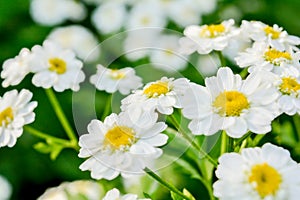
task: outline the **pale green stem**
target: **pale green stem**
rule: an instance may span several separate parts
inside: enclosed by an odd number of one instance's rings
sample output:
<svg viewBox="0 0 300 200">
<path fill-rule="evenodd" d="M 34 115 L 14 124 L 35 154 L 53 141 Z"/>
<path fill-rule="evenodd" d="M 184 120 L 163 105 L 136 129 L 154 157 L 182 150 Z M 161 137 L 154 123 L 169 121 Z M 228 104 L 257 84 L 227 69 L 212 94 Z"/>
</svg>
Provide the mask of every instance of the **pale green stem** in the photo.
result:
<svg viewBox="0 0 300 200">
<path fill-rule="evenodd" d="M 221 67 L 225 67 L 226 65 L 226 61 L 221 51 L 214 51 L 216 52 L 218 56 L 220 61 Z"/>
<path fill-rule="evenodd" d="M 221 134 L 221 155 L 227 152 L 227 141 L 228 137 L 225 130 L 223 130 Z"/>
<path fill-rule="evenodd" d="M 45 90 L 51 104 L 58 118 L 71 142 L 76 143 L 78 142 L 76 135 L 73 130 L 66 117 L 60 105 L 58 100 L 57 99 L 55 94 L 51 88 Z"/>
<path fill-rule="evenodd" d="M 101 120 L 103 121 L 105 118 L 106 117 L 110 114 L 111 110 L 111 105 L 112 95 L 109 95 L 107 98 L 105 107 L 102 114 Z"/>
</svg>

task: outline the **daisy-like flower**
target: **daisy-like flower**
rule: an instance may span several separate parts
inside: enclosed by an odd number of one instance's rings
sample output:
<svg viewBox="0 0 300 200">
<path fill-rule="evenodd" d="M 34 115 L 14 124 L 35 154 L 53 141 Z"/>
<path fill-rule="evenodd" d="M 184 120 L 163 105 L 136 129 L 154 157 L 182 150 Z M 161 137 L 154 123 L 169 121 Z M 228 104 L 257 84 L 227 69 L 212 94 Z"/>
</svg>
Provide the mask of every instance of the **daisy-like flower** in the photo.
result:
<svg viewBox="0 0 300 200">
<path fill-rule="evenodd" d="M 28 73 L 30 73 L 30 68 L 29 64 L 30 60 L 30 53 L 29 49 L 25 48 L 24 48 L 20 51 L 19 55 L 14 58 L 11 58 L 7 60 L 3 63 L 3 70 L 1 73 L 1 78 L 5 79 L 2 83 L 2 86 L 5 87 L 17 85 L 23 80 Z"/>
<path fill-rule="evenodd" d="M 241 28 L 242 32 L 243 32 L 248 35 L 251 39 L 257 42 L 264 42 L 271 46 L 273 48 L 278 49 L 282 51 L 290 47 L 294 47 L 300 44 L 300 39 L 299 37 L 290 35 L 284 30 L 276 24 L 275 23 L 272 27 L 259 21 L 250 21 L 243 20 L 242 23 Z"/>
<path fill-rule="evenodd" d="M 240 138 L 249 130 L 258 134 L 263 134 L 269 132 L 271 129 L 271 123 L 278 113 L 275 102 L 278 96 L 274 88 L 270 85 L 265 83 L 262 73 L 254 73 L 249 75 L 246 80 L 242 80 L 239 74 L 234 75 L 231 69 L 227 67 L 219 69 L 216 76 L 205 79 L 206 87 L 195 84 L 191 84 L 191 88 L 187 91 L 182 99 L 182 104 L 183 108 L 182 112 L 185 117 L 192 120 L 189 124 L 189 129 L 196 135 L 211 135 L 220 130 L 225 130 L 230 137 L 236 138 Z"/>
<path fill-rule="evenodd" d="M 169 115 L 173 113 L 173 108 L 181 108 L 181 99 L 184 93 L 189 86 L 189 81 L 185 78 L 181 78 L 174 80 L 174 78 L 169 78 L 163 77 L 159 80 L 146 84 L 142 90 L 136 90 L 130 95 L 123 99 L 121 107 L 122 111 L 129 110 L 137 115 L 138 115 L 144 111 L 149 112 L 157 110 L 159 113 Z"/>
<path fill-rule="evenodd" d="M 8 146 L 9 147 L 13 147 L 16 143 L 17 139 L 22 135 L 23 131 L 23 126 L 33 122 L 35 118 L 35 114 L 33 111 L 37 105 L 37 101 L 30 102 L 32 95 L 30 91 L 23 89 L 18 94 L 17 90 L 7 91 L 0 100 L 0 147 Z"/>
<path fill-rule="evenodd" d="M 104 90 L 109 93 L 113 93 L 117 91 L 119 91 L 121 94 L 126 95 L 130 93 L 130 91 L 138 88 L 142 86 L 142 80 L 139 76 L 135 75 L 135 70 L 132 68 L 128 67 L 120 69 L 110 69 L 106 68 L 99 64 L 98 66 L 97 64 L 97 73 L 91 76 L 90 78 L 90 82 L 95 85 L 95 87 L 99 90 Z"/>
<path fill-rule="evenodd" d="M 187 54 L 191 54 L 196 51 L 200 54 L 209 54 L 212 50 L 221 51 L 227 46 L 230 38 L 238 34 L 239 30 L 234 27 L 234 19 L 223 21 L 223 22 L 219 24 L 205 25 L 200 26 L 194 25 L 189 26 L 185 28 L 184 33 L 185 37 L 184 37 L 179 40 L 181 47 L 181 52 Z"/>
<path fill-rule="evenodd" d="M 104 198 L 102 199 L 104 200 L 152 200 L 148 198 L 146 199 L 145 198 L 143 199 L 138 198 L 138 196 L 134 194 L 131 194 L 121 195 L 119 190 L 115 188 L 107 192 Z"/>
<path fill-rule="evenodd" d="M 75 53 L 70 50 L 61 48 L 61 47 L 52 41 L 46 40 L 42 46 L 37 45 L 32 48 L 32 53 L 31 70 L 35 73 L 33 77 L 32 82 L 35 86 L 39 87 L 48 88 L 53 87 L 57 92 L 61 92 L 67 89 L 71 89 L 74 91 L 78 91 L 80 87 L 79 88 L 79 83 L 83 82 L 85 75 L 81 69 L 83 66 L 82 62 L 75 57 Z"/>
<path fill-rule="evenodd" d="M 124 112 L 118 115 L 114 113 L 105 118 L 104 122 L 97 120 L 92 120 L 88 126 L 88 130 L 89 134 L 82 135 L 79 140 L 79 146 L 81 147 L 79 157 L 85 158 L 88 157 L 86 161 L 79 166 L 82 171 L 89 170 L 91 171 L 91 177 L 95 179 L 104 179 L 111 180 L 115 178 L 120 174 L 124 177 L 132 176 L 133 174 L 137 174 L 143 173 L 143 169 L 147 166 L 162 154 L 162 150 L 158 147 L 166 144 L 169 137 L 161 133 L 166 127 L 165 122 L 156 122 L 158 117 L 157 113 L 144 113 L 139 116 L 135 116 L 130 113 Z"/>
<path fill-rule="evenodd" d="M 175 35 L 163 35 L 158 38 L 157 43 L 157 50 L 156 48 L 152 50 L 151 51 L 150 56 L 150 60 L 154 67 L 168 72 L 173 72 L 179 70 L 183 70 L 187 65 L 187 58 L 182 55 L 179 54 L 179 49 L 178 42 L 179 38 Z"/>
<path fill-rule="evenodd" d="M 71 26 L 60 27 L 53 29 L 47 38 L 52 41 L 53 41 L 58 44 L 62 47 L 67 49 L 71 49 L 75 52 L 78 57 L 86 62 L 91 62 L 95 61 L 99 58 L 100 54 L 100 49 L 98 45 L 98 42 L 96 38 L 91 31 L 84 27 L 79 25 L 69 25 Z"/>
<path fill-rule="evenodd" d="M 300 52 L 295 53 L 291 50 L 281 51 L 275 48 L 270 47 L 267 43 L 261 42 L 255 42 L 251 48 L 246 49 L 246 51 L 239 53 L 235 59 L 238 65 L 243 68 L 249 67 L 248 71 L 251 73 L 254 71 L 262 70 L 271 71 L 277 74 L 281 74 L 284 70 L 296 71 L 300 69 L 300 63 L 299 65 L 300 56 Z"/>
<path fill-rule="evenodd" d="M 216 176 L 220 179 L 213 184 L 214 194 L 217 197 L 221 200 L 241 199 L 262 200 L 277 200 L 282 199 L 295 200 L 299 199 L 300 181 L 300 166 L 290 157 L 290 153 L 286 150 L 282 148 L 269 143 L 268 143 L 259 148 L 260 147 L 242 149 L 241 154 L 235 153 L 227 153 L 222 155 L 219 159 L 219 165 L 216 171 Z"/>
<path fill-rule="evenodd" d="M 92 22 L 99 32 L 106 34 L 108 34 L 120 30 L 124 23 L 124 21 L 127 17 L 127 13 L 126 8 L 124 3 L 120 2 L 107 2 L 105 3 L 100 5 L 97 9 L 93 11 L 92 18 L 91 17 Z"/>
<path fill-rule="evenodd" d="M 6 178 L 0 175 L 0 200 L 9 200 L 11 196 L 12 192 L 12 187 L 11 185 Z"/>
</svg>

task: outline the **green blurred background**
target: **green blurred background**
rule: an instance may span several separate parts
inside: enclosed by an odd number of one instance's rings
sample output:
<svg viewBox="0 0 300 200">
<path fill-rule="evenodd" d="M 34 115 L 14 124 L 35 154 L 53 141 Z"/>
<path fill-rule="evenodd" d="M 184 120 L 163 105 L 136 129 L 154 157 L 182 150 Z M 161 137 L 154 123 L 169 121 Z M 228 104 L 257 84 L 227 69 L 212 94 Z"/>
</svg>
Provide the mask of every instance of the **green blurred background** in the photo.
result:
<svg viewBox="0 0 300 200">
<path fill-rule="evenodd" d="M 77 153 L 72 150 L 64 150 L 55 161 L 51 161 L 48 155 L 40 153 L 34 150 L 32 146 L 40 140 L 28 134 L 24 133 L 13 148 L 9 148 L 5 147 L 0 149 L 0 174 L 6 177 L 11 183 L 13 187 L 13 194 L 12 199 L 20 200 L 23 199 L 35 199 L 43 193 L 46 188 L 60 184 L 63 181 L 70 181 L 78 179 L 85 179 L 89 178 L 89 172 L 81 172 L 78 168 L 82 160 L 77 157 Z M 237 17 L 237 19 L 256 20 L 260 20 L 271 25 L 275 23 L 283 27 L 291 34 L 300 36 L 300 0 L 224 0 L 218 2 L 218 8 L 215 12 L 204 17 L 203 23 L 211 23 L 218 22 L 223 18 Z M 36 44 L 41 44 L 52 28 L 38 25 L 33 22 L 29 14 L 29 0 L 0 0 L 0 61 L 1 65 L 7 59 L 16 56 L 22 47 L 26 47 L 30 48 Z M 47 132 L 47 127 L 51 127 L 51 132 L 60 137 L 64 137 L 63 130 L 51 108 L 43 90 L 32 86 L 30 82 L 30 77 L 27 77 L 19 86 L 6 89 L 1 88 L 1 95 L 6 91 L 15 88 L 30 88 L 34 93 L 34 99 L 39 101 L 39 105 L 35 112 L 38 117 L 33 124 L 33 126 Z M 69 119 L 72 119 L 72 93 L 68 91 L 58 95 L 59 100 L 63 103 L 63 107 Z M 80 24 L 89 25 L 89 18 Z M 197 190 L 195 182 L 193 188 Z M 70 24 L 70 22 L 66 22 L 64 25 Z M 98 95 L 103 96 L 103 92 Z"/>
</svg>

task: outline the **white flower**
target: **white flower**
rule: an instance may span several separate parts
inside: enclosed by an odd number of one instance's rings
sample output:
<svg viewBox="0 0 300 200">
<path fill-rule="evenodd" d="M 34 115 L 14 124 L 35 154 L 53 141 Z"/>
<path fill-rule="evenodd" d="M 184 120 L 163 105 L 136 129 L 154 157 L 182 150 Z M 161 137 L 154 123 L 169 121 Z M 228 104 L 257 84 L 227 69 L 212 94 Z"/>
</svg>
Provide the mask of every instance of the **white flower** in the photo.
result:
<svg viewBox="0 0 300 200">
<path fill-rule="evenodd" d="M 199 58 L 197 64 L 197 69 L 200 73 L 201 75 L 205 77 L 209 77 L 216 74 L 216 73 L 218 69 L 221 65 L 219 57 L 216 54 L 212 53 L 208 55 L 199 55 Z"/>
<path fill-rule="evenodd" d="M 83 197 L 90 200 L 98 200 L 102 197 L 104 193 L 103 189 L 97 182 L 84 180 L 77 180 L 79 181 L 68 182 L 64 182 L 58 186 L 47 189 L 38 199 L 39 200 L 67 200 L 72 199 L 83 198 Z"/>
<path fill-rule="evenodd" d="M 179 47 L 178 42 L 179 38 L 178 36 L 169 34 L 170 35 L 161 35 L 157 40 L 157 48 L 151 50 L 150 57 L 151 64 L 155 67 L 162 70 L 169 72 L 175 72 L 179 70 L 183 70 L 187 65 L 187 58 L 184 56 L 179 54 Z"/>
<path fill-rule="evenodd" d="M 185 78 L 181 78 L 174 80 L 174 78 L 170 78 L 162 77 L 160 80 L 146 84 L 142 90 L 136 90 L 130 95 L 123 99 L 122 102 L 121 108 L 123 111 L 127 110 L 138 115 L 144 111 L 153 111 L 157 110 L 159 113 L 169 115 L 173 113 L 173 107 L 177 108 L 181 108 L 181 99 L 185 91 L 189 86 L 189 81 Z"/>
<path fill-rule="evenodd" d="M 35 118 L 35 114 L 33 111 L 37 104 L 35 101 L 31 102 L 30 101 L 32 97 L 32 93 L 30 91 L 23 89 L 18 94 L 17 90 L 7 91 L 0 100 L 0 147 L 9 146 L 7 147 L 12 147 L 16 144 L 16 140 L 22 135 L 23 131 L 23 125 L 29 124 L 33 122 Z"/>
<path fill-rule="evenodd" d="M 275 101 L 278 96 L 274 88 L 272 88 L 270 84 L 265 84 L 263 77 L 266 74 L 254 73 L 249 75 L 246 80 L 242 80 L 238 74 L 234 75 L 231 69 L 227 67 L 218 69 L 216 77 L 205 78 L 206 87 L 195 84 L 191 84 L 191 88 L 187 91 L 182 99 L 182 104 L 183 108 L 182 112 L 185 117 L 192 120 L 188 126 L 194 135 L 211 135 L 220 130 L 225 130 L 230 137 L 236 138 L 240 138 L 249 130 L 258 134 L 263 134 L 269 132 L 271 129 L 271 123 L 278 113 L 275 105 Z"/>
<path fill-rule="evenodd" d="M 243 20 L 242 23 L 241 27 L 242 31 L 243 32 L 248 35 L 251 39 L 257 42 L 264 42 L 271 46 L 273 48 L 277 49 L 281 51 L 288 49 L 291 47 L 294 47 L 300 44 L 300 38 L 296 36 L 292 36 L 290 35 L 275 23 L 272 27 L 259 21 L 250 21 Z"/>
<path fill-rule="evenodd" d="M 200 54 L 208 54 L 213 50 L 222 51 L 228 44 L 230 38 L 238 34 L 238 30 L 234 26 L 234 19 L 229 19 L 231 20 L 224 21 L 220 24 L 206 25 L 199 26 L 195 25 L 188 26 L 184 31 L 184 35 L 187 36 L 180 39 L 181 51 L 186 54 L 190 54 L 196 51 Z"/>
<path fill-rule="evenodd" d="M 268 143 L 259 148 L 260 147 L 242 149 L 241 154 L 235 153 L 227 153 L 222 155 L 219 159 L 219 165 L 216 171 L 216 176 L 220 179 L 213 184 L 214 194 L 217 197 L 221 200 L 241 199 L 244 200 L 299 200 L 300 180 L 300 166 L 290 157 L 290 153 L 286 150 L 280 147 Z"/>
<path fill-rule="evenodd" d="M 37 45 L 32 48 L 32 57 L 31 70 L 35 73 L 33 77 L 32 82 L 35 86 L 39 87 L 48 88 L 53 87 L 55 91 L 61 92 L 67 89 L 71 89 L 74 91 L 79 91 L 79 83 L 83 81 L 85 77 L 84 72 L 80 69 L 84 66 L 81 61 L 75 58 L 75 53 L 70 50 L 64 49 L 57 45 L 57 44 L 47 40 L 45 40 L 42 46 Z"/>
<path fill-rule="evenodd" d="M 131 90 L 133 90 L 138 88 L 143 85 L 142 84 L 142 80 L 139 76 L 135 75 L 135 70 L 132 68 L 128 67 L 120 69 L 110 69 L 106 68 L 99 64 L 98 66 L 97 64 L 97 73 L 91 76 L 90 78 L 90 82 L 95 85 L 95 87 L 99 90 L 104 90 L 109 93 L 113 93 L 117 91 L 124 95 L 129 94 Z"/>
<path fill-rule="evenodd" d="M 0 200 L 9 200 L 11 196 L 12 192 L 12 188 L 11 184 L 7 181 L 7 179 L 0 175 Z"/>
<path fill-rule="evenodd" d="M 71 26 L 60 27 L 53 29 L 50 33 L 47 38 L 51 40 L 58 44 L 62 47 L 67 49 L 71 49 L 75 52 L 78 57 L 86 62 L 91 62 L 95 61 L 99 58 L 100 54 L 100 49 L 98 45 L 98 42 L 96 38 L 91 31 L 82 26 L 78 25 L 69 25 Z"/>
<path fill-rule="evenodd" d="M 134 6 L 130 11 L 128 18 L 128 20 L 126 23 L 126 29 L 133 29 L 137 28 L 150 27 L 161 28 L 165 26 L 166 24 L 166 18 L 162 10 L 158 5 L 157 3 L 151 1 L 148 1 L 144 2 L 139 2 L 136 4 Z"/>
<path fill-rule="evenodd" d="M 300 63 L 299 65 L 300 56 L 300 52 L 295 53 L 291 50 L 287 51 L 281 51 L 275 48 L 271 48 L 267 43 L 261 42 L 255 42 L 251 48 L 247 48 L 245 52 L 240 52 L 235 59 L 238 65 L 242 68 L 250 67 L 248 70 L 251 74 L 253 71 L 262 70 L 271 71 L 277 74 L 280 74 L 288 68 L 292 71 L 296 71 L 300 69 Z"/>
<path fill-rule="evenodd" d="M 86 16 L 86 12 L 85 8 L 82 4 L 72 0 L 32 0 L 30 6 L 30 13 L 34 21 L 40 24 L 50 26 L 56 25 L 61 23 L 68 19 L 75 20 L 80 20 L 82 19 Z"/>
<path fill-rule="evenodd" d="M 89 134 L 82 135 L 79 140 L 80 151 L 79 156 L 84 158 L 89 157 L 84 163 L 79 166 L 82 171 L 89 170 L 91 171 L 91 177 L 95 179 L 104 179 L 111 180 L 115 178 L 120 174 L 124 177 L 126 177 L 142 173 L 144 168 L 155 159 L 159 157 L 162 153 L 162 150 L 158 147 L 167 143 L 168 136 L 160 133 L 166 128 L 165 122 L 156 122 L 158 117 L 157 113 L 144 113 L 138 116 L 132 115 L 132 113 L 123 112 L 118 115 L 114 114 L 114 113 L 105 118 L 104 122 L 97 120 L 92 120 L 88 126 L 88 130 Z"/>
<path fill-rule="evenodd" d="M 123 3 L 111 2 L 107 2 L 103 4 L 102 4 L 95 9 L 92 14 L 91 18 L 92 22 L 99 32 L 103 33 L 104 34 L 108 34 L 120 30 L 123 25 L 125 20 L 127 17 L 127 13 L 125 5 Z"/>
<path fill-rule="evenodd" d="M 204 14 L 208 14 L 214 11 L 217 7 L 217 0 L 209 0 L 211 1 L 203 0 L 194 0 L 195 6 L 196 8 L 197 6 L 200 11 L 200 12 Z"/>
<path fill-rule="evenodd" d="M 142 199 L 138 198 L 138 196 L 134 194 L 131 194 L 121 195 L 118 189 L 114 188 L 115 189 L 112 189 L 106 193 L 105 198 L 104 196 L 103 200 L 151 200 L 149 199 Z"/>
<path fill-rule="evenodd" d="M 29 60 L 30 62 L 30 51 L 26 48 L 22 48 L 19 54 L 19 55 L 14 58 L 11 58 L 7 60 L 3 63 L 3 70 L 1 73 L 1 77 L 5 80 L 2 82 L 2 86 L 5 87 L 17 85 L 21 82 L 30 71 Z"/>
</svg>

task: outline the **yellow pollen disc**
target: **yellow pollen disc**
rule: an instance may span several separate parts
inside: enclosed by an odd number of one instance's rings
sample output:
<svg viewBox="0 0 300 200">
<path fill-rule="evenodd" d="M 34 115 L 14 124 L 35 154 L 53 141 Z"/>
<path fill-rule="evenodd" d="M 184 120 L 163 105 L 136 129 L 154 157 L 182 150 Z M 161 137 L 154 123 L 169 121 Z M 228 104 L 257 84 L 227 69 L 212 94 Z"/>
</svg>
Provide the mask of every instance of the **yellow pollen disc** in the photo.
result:
<svg viewBox="0 0 300 200">
<path fill-rule="evenodd" d="M 155 97 L 159 97 L 157 96 L 163 95 L 169 92 L 168 82 L 167 84 L 167 82 L 157 81 L 157 82 L 152 84 L 146 88 L 145 88 L 143 92 L 146 96 L 150 98 Z"/>
<path fill-rule="evenodd" d="M 214 38 L 223 34 L 225 31 L 226 30 L 224 25 L 220 24 L 216 24 L 218 25 L 208 25 L 204 27 L 200 33 L 200 36 L 203 37 L 207 37 Z"/>
<path fill-rule="evenodd" d="M 3 125 L 7 125 L 12 121 L 14 117 L 12 108 L 10 107 L 7 108 L 0 112 L 0 128 Z"/>
<path fill-rule="evenodd" d="M 66 72 L 67 68 L 66 62 L 63 60 L 59 58 L 52 58 L 48 60 L 49 66 L 49 70 L 56 72 L 58 74 L 64 74 Z"/>
<path fill-rule="evenodd" d="M 280 35 L 281 32 L 279 31 L 274 30 L 271 26 L 267 26 L 264 28 L 264 32 L 268 35 L 271 35 L 271 38 L 274 39 L 278 39 Z"/>
<path fill-rule="evenodd" d="M 125 73 L 121 72 L 121 71 L 116 69 L 112 69 L 110 72 L 110 74 L 111 78 L 119 80 L 120 79 L 124 78 L 126 75 Z"/>
<path fill-rule="evenodd" d="M 231 116 L 240 116 L 240 115 L 244 109 L 248 109 L 250 106 L 248 101 L 245 95 L 237 91 L 226 91 L 224 92 L 219 94 L 216 98 L 212 105 L 216 108 L 216 110 L 219 115 L 228 117 Z"/>
<path fill-rule="evenodd" d="M 105 143 L 109 145 L 114 149 L 118 149 L 122 146 L 126 146 L 131 145 L 135 138 L 134 135 L 135 134 L 133 130 L 133 129 L 130 128 L 125 126 L 115 126 L 106 133 L 105 138 Z"/>
<path fill-rule="evenodd" d="M 295 78 L 289 77 L 285 77 L 283 79 L 282 77 L 282 82 L 279 86 L 279 89 L 282 94 L 286 94 L 288 95 L 293 94 L 297 94 L 298 90 L 300 90 L 300 85 Z"/>
<path fill-rule="evenodd" d="M 292 59 L 291 55 L 287 52 L 282 52 L 275 49 L 270 49 L 264 53 L 264 56 L 265 60 L 275 65 L 280 65 L 280 61 L 285 60 L 292 60 Z"/>
<path fill-rule="evenodd" d="M 271 166 L 266 163 L 262 163 L 264 164 L 258 164 L 252 167 L 250 176 L 249 177 L 249 182 L 251 183 L 255 183 L 255 188 L 259 195 L 263 198 L 269 195 L 274 195 L 278 190 L 282 181 L 282 178 L 278 171 Z"/>
</svg>

